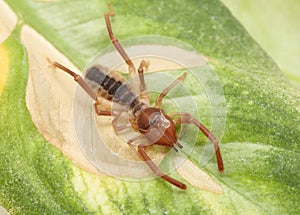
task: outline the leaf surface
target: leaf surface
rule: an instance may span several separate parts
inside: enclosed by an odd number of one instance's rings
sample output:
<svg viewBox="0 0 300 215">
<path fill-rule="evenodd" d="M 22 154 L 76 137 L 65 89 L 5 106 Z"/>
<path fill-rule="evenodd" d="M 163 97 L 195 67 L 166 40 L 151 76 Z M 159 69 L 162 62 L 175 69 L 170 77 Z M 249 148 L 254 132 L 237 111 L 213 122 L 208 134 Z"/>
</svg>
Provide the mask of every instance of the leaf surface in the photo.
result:
<svg viewBox="0 0 300 215">
<path fill-rule="evenodd" d="M 209 59 L 210 63 L 219 77 L 225 95 L 227 112 L 226 125 L 221 146 L 225 167 L 225 174 L 218 173 L 214 159 L 204 166 L 199 165 L 199 151 L 195 150 L 189 158 L 210 176 L 224 190 L 222 195 L 189 186 L 187 191 L 181 191 L 159 179 L 140 182 L 123 181 L 106 176 L 96 176 L 76 166 L 56 148 L 49 144 L 38 131 L 33 123 L 26 105 L 26 90 L 30 60 L 30 50 L 23 45 L 21 33 L 26 23 L 48 41 L 77 67 L 81 70 L 90 58 L 110 43 L 108 38 L 102 14 L 109 9 L 103 1 L 55 1 L 47 2 L 24 0 L 25 1 L 7 0 L 7 4 L 13 9 L 19 20 L 17 27 L 1 46 L 7 51 L 9 60 L 9 70 L 0 98 L 1 121 L 0 126 L 0 202 L 12 214 L 153 214 L 161 213 L 178 214 L 294 214 L 300 213 L 300 184 L 299 180 L 300 128 L 300 93 L 285 80 L 276 65 L 256 43 L 218 0 L 184 1 L 174 1 L 166 3 L 162 1 L 112 1 L 116 14 L 111 20 L 115 33 L 120 40 L 135 36 L 154 34 L 176 38 L 191 45 Z M 196 145 L 201 146 L 205 141 L 200 137 Z M 182 180 L 174 171 L 171 175 Z M 193 80 L 188 79 L 186 84 L 193 84 Z"/>
</svg>

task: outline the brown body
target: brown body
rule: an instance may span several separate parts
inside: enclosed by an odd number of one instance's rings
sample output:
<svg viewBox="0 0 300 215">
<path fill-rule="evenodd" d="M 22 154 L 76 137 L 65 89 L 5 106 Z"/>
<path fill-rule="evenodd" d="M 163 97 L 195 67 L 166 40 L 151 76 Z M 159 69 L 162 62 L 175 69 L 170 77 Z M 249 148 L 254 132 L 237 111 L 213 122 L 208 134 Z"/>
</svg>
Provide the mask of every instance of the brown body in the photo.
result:
<svg viewBox="0 0 300 215">
<path fill-rule="evenodd" d="M 120 54 L 128 66 L 130 76 L 133 77 L 138 72 L 140 84 L 140 95 L 135 95 L 130 88 L 123 80 L 116 76 L 107 74 L 107 70 L 100 65 L 95 65 L 88 69 L 84 79 L 59 63 L 55 62 L 51 63 L 56 67 L 64 71 L 73 76 L 75 81 L 95 100 L 95 112 L 99 115 L 115 116 L 112 124 L 116 132 L 125 129 L 129 125 L 118 125 L 117 120 L 121 114 L 125 111 L 129 112 L 131 127 L 141 134 L 131 139 L 127 142 L 139 155 L 156 175 L 176 186 L 182 189 L 186 189 L 186 185 L 171 177 L 162 173 L 156 165 L 152 161 L 146 152 L 146 148 L 154 144 L 158 145 L 171 147 L 176 151 L 178 151 L 176 147 L 182 148 L 182 146 L 178 141 L 178 137 L 176 133 L 176 126 L 182 124 L 193 124 L 214 144 L 219 172 L 223 172 L 224 168 L 218 141 L 208 129 L 188 113 L 173 113 L 172 116 L 166 114 L 161 108 L 162 101 L 169 91 L 185 78 L 186 72 L 167 87 L 163 91 L 156 100 L 155 107 L 149 107 L 146 103 L 149 103 L 149 94 L 147 93 L 144 77 L 144 68 L 148 66 L 147 61 L 142 60 L 137 70 L 127 54 L 113 34 L 109 17 L 115 15 L 110 4 L 110 12 L 104 15 L 109 36 L 112 43 Z M 101 101 L 102 99 L 122 105 L 125 109 L 116 112 L 111 110 L 111 106 L 107 106 L 105 111 L 104 105 Z M 145 139 L 145 142 L 135 147 L 131 144 L 138 139 Z M 142 100 L 147 100 L 145 104 Z"/>
<path fill-rule="evenodd" d="M 169 116 L 165 114 L 163 110 L 159 108 L 150 107 L 146 107 L 148 108 L 143 109 L 137 118 L 137 125 L 139 129 L 139 132 L 142 134 L 147 138 L 150 143 L 160 145 L 165 145 L 170 147 L 174 147 L 174 145 L 177 141 L 176 130 L 176 126 L 173 121 Z"/>
</svg>

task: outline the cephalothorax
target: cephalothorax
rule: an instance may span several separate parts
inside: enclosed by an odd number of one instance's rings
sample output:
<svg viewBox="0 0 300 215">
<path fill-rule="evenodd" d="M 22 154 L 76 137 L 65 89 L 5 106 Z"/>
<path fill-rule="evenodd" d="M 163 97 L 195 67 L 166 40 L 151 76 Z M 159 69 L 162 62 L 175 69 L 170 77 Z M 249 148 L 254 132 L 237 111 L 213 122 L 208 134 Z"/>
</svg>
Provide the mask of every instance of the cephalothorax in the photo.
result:
<svg viewBox="0 0 300 215">
<path fill-rule="evenodd" d="M 110 22 L 110 16 L 114 15 L 111 5 L 110 12 L 104 14 L 109 37 L 112 43 L 125 61 L 128 66 L 131 77 L 138 72 L 139 81 L 140 95 L 135 95 L 130 88 L 124 81 L 106 73 L 101 65 L 95 65 L 86 70 L 85 79 L 57 62 L 51 63 L 56 67 L 64 71 L 73 76 L 75 81 L 82 87 L 95 102 L 95 111 L 97 115 L 115 116 L 112 124 L 116 133 L 130 126 L 136 131 L 141 134 L 127 141 L 128 145 L 134 149 L 156 175 L 182 189 L 186 189 L 186 185 L 171 177 L 161 172 L 151 159 L 146 152 L 146 148 L 154 144 L 171 147 L 176 151 L 178 151 L 177 147 L 182 148 L 182 146 L 178 141 L 178 136 L 176 133 L 176 126 L 182 124 L 193 124 L 214 144 L 219 172 L 223 172 L 224 167 L 219 147 L 219 142 L 211 132 L 203 125 L 188 113 L 175 113 L 168 115 L 161 108 L 162 100 L 174 86 L 184 79 L 186 72 L 179 77 L 165 89 L 156 99 L 154 107 L 149 106 L 145 100 L 149 102 L 149 95 L 147 91 L 144 79 L 144 68 L 148 66 L 147 62 L 142 60 L 137 70 L 133 63 L 121 45 L 113 34 Z M 128 112 L 130 125 L 118 126 L 117 121 L 123 111 Z M 103 101 L 104 100 L 119 104 L 125 108 L 119 111 L 113 111 L 111 107 L 104 104 Z M 143 138 L 146 139 L 144 143 L 140 144 L 135 148 L 132 143 Z"/>
</svg>

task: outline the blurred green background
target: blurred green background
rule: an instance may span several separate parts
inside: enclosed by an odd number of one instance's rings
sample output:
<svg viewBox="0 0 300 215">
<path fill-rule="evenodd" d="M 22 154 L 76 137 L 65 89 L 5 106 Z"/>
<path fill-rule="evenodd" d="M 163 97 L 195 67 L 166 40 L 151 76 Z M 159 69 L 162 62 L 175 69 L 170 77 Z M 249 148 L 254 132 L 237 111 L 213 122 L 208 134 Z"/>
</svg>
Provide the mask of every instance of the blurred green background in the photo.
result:
<svg viewBox="0 0 300 215">
<path fill-rule="evenodd" d="M 252 0 L 248 1 L 242 0 L 221 0 L 228 8 L 232 13 L 240 22 L 254 39 L 258 42 L 263 49 L 273 58 L 285 75 L 294 85 L 300 89 L 300 12 L 300 0 Z"/>
</svg>

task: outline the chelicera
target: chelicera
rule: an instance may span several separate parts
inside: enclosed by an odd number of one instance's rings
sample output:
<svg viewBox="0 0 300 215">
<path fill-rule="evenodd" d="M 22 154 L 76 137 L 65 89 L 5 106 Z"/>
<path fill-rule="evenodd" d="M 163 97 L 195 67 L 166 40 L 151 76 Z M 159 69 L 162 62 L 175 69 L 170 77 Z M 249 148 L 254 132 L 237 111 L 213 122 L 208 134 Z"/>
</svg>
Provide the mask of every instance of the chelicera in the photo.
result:
<svg viewBox="0 0 300 215">
<path fill-rule="evenodd" d="M 194 124 L 214 145 L 217 163 L 219 172 L 223 172 L 224 168 L 218 140 L 206 127 L 188 113 L 179 113 L 166 114 L 161 107 L 163 99 L 170 91 L 174 87 L 183 80 L 187 73 L 183 74 L 161 92 L 155 101 L 154 107 L 149 106 L 149 97 L 144 78 L 144 70 L 149 64 L 143 59 L 137 69 L 113 33 L 110 21 L 110 17 L 115 14 L 110 4 L 110 11 L 104 14 L 108 34 L 111 41 L 115 48 L 122 57 L 128 66 L 129 73 L 132 77 L 138 73 L 140 95 L 135 95 L 130 87 L 122 79 L 115 75 L 109 75 L 106 68 L 99 65 L 95 65 L 87 69 L 84 78 L 57 62 L 52 62 L 52 65 L 64 71 L 74 77 L 74 79 L 86 92 L 95 102 L 94 106 L 97 116 L 114 116 L 112 123 L 114 129 L 116 133 L 131 126 L 139 135 L 127 141 L 128 144 L 150 168 L 156 175 L 169 182 L 179 188 L 186 189 L 186 185 L 183 183 L 163 173 L 156 165 L 146 153 L 146 148 L 156 145 L 167 146 L 172 148 L 176 151 L 183 147 L 178 141 L 179 138 L 176 132 L 176 126 L 183 124 Z M 125 110 L 129 117 L 130 125 L 121 126 L 117 124 L 117 120 Z M 106 103 L 116 103 L 122 106 L 123 110 L 113 111 L 111 106 Z M 135 147 L 132 143 L 141 139 L 145 139 L 143 143 Z"/>
</svg>

